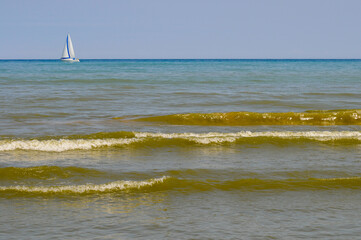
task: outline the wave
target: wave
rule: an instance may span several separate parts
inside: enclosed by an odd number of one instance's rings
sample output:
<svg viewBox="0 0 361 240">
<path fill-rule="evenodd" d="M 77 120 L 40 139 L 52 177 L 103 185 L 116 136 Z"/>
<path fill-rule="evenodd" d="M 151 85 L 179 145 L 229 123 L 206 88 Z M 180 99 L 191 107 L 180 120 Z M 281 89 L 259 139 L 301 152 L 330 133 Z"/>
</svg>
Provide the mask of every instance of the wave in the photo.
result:
<svg viewBox="0 0 361 240">
<path fill-rule="evenodd" d="M 216 126 L 234 126 L 257 125 L 361 125 L 361 109 L 356 109 L 354 110 L 317 110 L 302 112 L 270 112 L 266 113 L 250 112 L 237 112 L 215 113 L 195 113 L 179 114 L 159 116 L 149 117 L 134 119 L 134 121 L 152 122 L 156 122 L 177 125 L 193 125 Z"/>
<path fill-rule="evenodd" d="M 48 166 L 36 166 L 32 167 L 10 167 L 0 168 L 0 181 L 19 181 L 19 180 L 23 181 L 28 179 L 47 180 L 64 179 L 73 178 L 78 176 L 83 177 L 81 176 L 86 176 L 87 178 L 95 176 L 100 176 L 104 174 L 103 172 L 97 170 L 78 167 L 70 167 Z"/>
<path fill-rule="evenodd" d="M 219 178 L 224 179 L 241 178 L 277 179 L 294 178 L 298 179 L 317 178 L 353 177 L 355 173 L 358 174 L 358 172 L 354 172 L 353 169 L 334 170 L 301 170 L 297 171 L 293 170 L 272 171 L 262 172 L 250 172 L 245 170 L 235 169 L 179 169 L 163 171 L 158 171 L 124 172 L 123 171 L 119 172 L 111 170 L 98 170 L 90 168 L 86 168 L 73 166 L 64 167 L 43 165 L 44 166 L 20 167 L 8 167 L 0 168 L 0 181 L 5 182 L 16 182 L 20 181 L 25 182 L 30 179 L 38 180 L 57 181 L 86 181 L 100 179 L 116 180 L 124 178 L 152 178 L 161 175 L 179 178 L 203 178 L 214 179 Z"/>
<path fill-rule="evenodd" d="M 341 93 L 325 92 L 315 92 L 311 93 L 303 93 L 303 95 L 316 96 L 330 96 L 343 97 L 347 97 L 358 98 L 359 97 L 359 93 Z"/>
<path fill-rule="evenodd" d="M 150 188 L 160 184 L 165 181 L 168 177 L 164 176 L 160 178 L 151 179 L 144 181 L 128 181 L 126 180 L 116 181 L 104 184 L 91 184 L 77 185 L 43 186 L 26 186 L 22 185 L 12 186 L 0 186 L 0 193 L 7 194 L 5 193 L 15 194 L 17 193 L 24 194 L 28 193 L 33 194 L 81 194 L 104 193 L 108 193 L 124 191 L 131 191 Z"/>
<path fill-rule="evenodd" d="M 230 191 L 234 190 L 249 191 L 281 190 L 288 191 L 317 190 L 352 189 L 361 189 L 361 177 L 356 176 L 352 177 L 324 178 L 294 179 L 280 179 L 282 180 L 249 178 L 224 181 L 210 179 L 206 180 L 192 179 L 185 179 L 167 176 L 158 178 L 154 178 L 142 181 L 135 181 L 125 180 L 115 181 L 103 184 L 66 185 L 52 186 L 27 186 L 23 185 L 7 186 L 0 186 L 0 192 L 2 196 L 9 196 L 67 195 L 100 194 L 109 193 L 150 192 L 163 191 L 191 192 L 194 191 L 211 191 L 215 190 Z"/>
<path fill-rule="evenodd" d="M 190 169 L 170 170 L 163 172 L 153 172 L 149 173 L 139 172 L 119 173 L 112 171 L 103 171 L 78 167 L 37 166 L 35 167 L 20 168 L 14 167 L 0 168 L 0 197 L 7 197 L 70 195 L 111 194 L 144 193 L 163 191 L 190 192 L 219 190 L 224 191 L 240 190 L 243 191 L 272 191 L 276 190 L 287 191 L 318 190 L 353 189 L 361 189 L 361 178 L 357 172 L 316 170 L 310 171 L 285 171 L 260 173 L 254 172 L 245 172 L 241 170 L 211 169 Z M 84 182 L 88 184 L 79 184 L 79 182 Z"/>
<path fill-rule="evenodd" d="M 45 137 L 37 139 L 6 139 L 0 140 L 0 151 L 29 150 L 55 152 L 60 152 L 74 150 L 85 150 L 114 147 L 124 147 L 128 146 L 135 147 L 141 147 L 188 146 L 194 146 L 234 144 L 261 144 L 266 143 L 277 144 L 294 143 L 292 144 L 314 142 L 336 144 L 361 144 L 361 131 L 302 131 L 298 132 L 288 131 L 277 131 L 259 132 L 243 131 L 234 133 L 221 133 L 217 132 L 203 133 L 161 133 L 139 132 L 125 133 L 127 132 L 98 133 L 87 135 L 76 135 L 61 137 L 54 137 L 54 139 L 48 139 L 49 137 Z"/>
</svg>

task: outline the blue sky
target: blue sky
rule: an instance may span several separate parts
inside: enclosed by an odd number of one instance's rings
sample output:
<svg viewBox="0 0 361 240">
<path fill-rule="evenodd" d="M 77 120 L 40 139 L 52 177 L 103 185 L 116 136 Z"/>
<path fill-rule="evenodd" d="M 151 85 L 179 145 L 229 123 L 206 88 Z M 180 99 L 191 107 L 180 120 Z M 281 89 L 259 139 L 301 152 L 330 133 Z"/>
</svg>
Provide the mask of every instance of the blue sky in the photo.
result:
<svg viewBox="0 0 361 240">
<path fill-rule="evenodd" d="M 77 57 L 82 58 L 232 58 L 361 58 L 361 1 L 357 0 L 98 0 L 0 0 L 0 59 L 25 59 L 29 58 L 52 59 L 60 58 L 67 33 L 71 34 Z"/>
</svg>

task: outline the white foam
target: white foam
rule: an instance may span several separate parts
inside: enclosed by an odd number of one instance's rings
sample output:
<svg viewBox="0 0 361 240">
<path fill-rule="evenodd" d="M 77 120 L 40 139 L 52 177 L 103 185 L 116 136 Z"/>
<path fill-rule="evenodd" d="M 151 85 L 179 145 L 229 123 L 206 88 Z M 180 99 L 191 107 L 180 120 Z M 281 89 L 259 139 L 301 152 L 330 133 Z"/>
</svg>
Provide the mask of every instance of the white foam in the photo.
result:
<svg viewBox="0 0 361 240">
<path fill-rule="evenodd" d="M 160 178 L 156 178 L 145 181 L 119 181 L 103 184 L 96 185 L 96 184 L 77 185 L 59 186 L 52 186 L 48 187 L 44 186 L 11 186 L 7 187 L 3 186 L 0 187 L 0 191 L 14 191 L 34 193 L 64 193 L 68 192 L 73 193 L 77 193 L 102 192 L 120 191 L 136 189 L 142 189 L 140 188 L 151 186 L 155 184 L 163 183 L 166 179 L 171 178 L 168 176 L 164 176 Z"/>
<path fill-rule="evenodd" d="M 322 141 L 342 139 L 352 139 L 361 140 L 361 132 L 357 131 L 306 131 L 302 132 L 284 131 L 255 132 L 247 131 L 241 131 L 243 132 L 229 133 L 217 133 L 213 132 L 207 133 L 173 133 L 169 134 L 163 133 L 135 133 L 135 137 L 150 138 L 150 137 L 157 138 L 165 138 L 170 139 L 175 138 L 186 139 L 194 141 L 201 144 L 217 143 L 228 142 L 233 142 L 241 138 L 269 137 L 288 139 L 305 138 L 317 140 Z"/>
<path fill-rule="evenodd" d="M 94 148 L 118 145 L 126 145 L 142 140 L 140 139 L 132 138 L 128 139 L 82 139 L 70 140 L 66 139 L 54 140 L 10 140 L 0 141 L 0 151 L 23 150 L 33 150 L 44 151 L 59 152 L 73 150 L 77 150 L 81 149 L 86 150 Z"/>
<path fill-rule="evenodd" d="M 312 117 L 300 117 L 300 120 L 304 121 L 311 120 L 314 118 Z"/>
<path fill-rule="evenodd" d="M 4 140 L 0 141 L 0 151 L 27 150 L 58 152 L 73 150 L 88 150 L 93 148 L 117 146 L 118 145 L 128 145 L 134 143 L 156 139 L 157 140 L 178 139 L 182 139 L 200 144 L 204 144 L 234 142 L 242 138 L 251 138 L 266 137 L 288 139 L 293 139 L 302 138 L 323 141 L 349 139 L 361 141 L 361 131 L 304 131 L 300 132 L 286 131 L 277 131 L 261 132 L 241 131 L 243 132 L 229 133 L 219 133 L 215 132 L 205 133 L 160 133 L 138 132 L 134 133 L 135 137 L 131 138 L 119 138 L 97 139 L 71 139 L 49 140 Z"/>
<path fill-rule="evenodd" d="M 322 181 L 335 181 L 350 180 L 361 180 L 361 177 L 344 177 L 342 178 L 321 178 L 323 179 L 319 178 L 315 178 L 315 180 Z"/>
</svg>

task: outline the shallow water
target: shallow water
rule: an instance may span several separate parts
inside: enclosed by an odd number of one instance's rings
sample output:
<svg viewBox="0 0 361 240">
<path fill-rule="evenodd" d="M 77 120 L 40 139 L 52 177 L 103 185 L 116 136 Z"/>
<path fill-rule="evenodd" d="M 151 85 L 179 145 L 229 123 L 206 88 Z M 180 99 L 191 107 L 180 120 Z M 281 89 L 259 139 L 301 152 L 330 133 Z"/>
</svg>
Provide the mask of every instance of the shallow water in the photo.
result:
<svg viewBox="0 0 361 240">
<path fill-rule="evenodd" d="M 84 60 L 73 65 L 52 60 L 10 61 L 0 60 L 0 238 L 55 239 L 135 239 L 296 239 L 301 238 L 336 239 L 357 239 L 361 234 L 358 224 L 361 212 L 359 205 L 361 185 L 361 119 L 360 100 L 361 60 Z"/>
</svg>

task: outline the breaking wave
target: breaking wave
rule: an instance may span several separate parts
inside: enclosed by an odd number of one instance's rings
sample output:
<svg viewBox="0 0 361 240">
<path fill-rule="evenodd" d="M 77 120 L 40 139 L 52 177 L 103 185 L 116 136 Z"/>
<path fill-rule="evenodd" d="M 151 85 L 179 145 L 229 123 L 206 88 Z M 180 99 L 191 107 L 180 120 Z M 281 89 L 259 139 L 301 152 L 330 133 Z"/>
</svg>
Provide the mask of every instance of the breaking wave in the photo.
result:
<svg viewBox="0 0 361 240">
<path fill-rule="evenodd" d="M 215 113 L 193 113 L 158 116 L 135 119 L 135 121 L 156 122 L 177 125 L 192 125 L 215 126 L 234 126 L 257 125 L 361 125 L 361 110 L 357 109 L 353 110 L 315 110 L 303 112 L 270 112 L 266 113 L 250 112 L 237 112 Z"/>
<path fill-rule="evenodd" d="M 0 197 L 44 196 L 55 195 L 77 195 L 108 194 L 145 193 L 163 191 L 190 192 L 219 190 L 226 191 L 238 190 L 245 191 L 253 191 L 278 190 L 291 191 L 314 190 L 353 189 L 361 189 L 361 178 L 357 172 L 333 171 L 287 171 L 256 173 L 257 172 L 245 172 L 238 170 L 202 169 L 190 169 L 170 170 L 163 172 L 156 172 L 140 173 L 134 172 L 126 173 L 110 171 L 101 171 L 92 169 L 77 167 L 39 166 L 33 167 L 12 167 L 0 168 Z"/>
<path fill-rule="evenodd" d="M 128 181 L 124 180 L 118 181 L 102 184 L 92 184 L 76 185 L 44 186 L 26 186 L 22 185 L 12 186 L 0 186 L 0 192 L 7 193 L 21 193 L 44 194 L 80 194 L 103 193 L 108 193 L 124 191 L 128 191 L 144 189 L 160 184 L 165 181 L 168 177 L 164 176 L 160 178 L 151 179 L 144 181 Z"/>
<path fill-rule="evenodd" d="M 216 144 L 260 144 L 265 143 L 278 144 L 291 143 L 295 144 L 299 143 L 312 142 L 339 144 L 361 144 L 361 131 L 301 131 L 297 132 L 291 131 L 274 131 L 262 132 L 240 131 L 242 132 L 228 133 L 211 132 L 209 133 L 163 133 L 135 132 L 124 135 L 117 132 L 109 133 L 98 133 L 90 135 L 79 135 L 67 137 L 54 137 L 54 139 L 41 138 L 37 139 L 6 139 L 0 140 L 0 151 L 29 150 L 39 151 L 60 152 L 74 150 L 86 150 L 102 148 L 117 147 L 153 147 L 176 146 L 200 146 Z"/>
<path fill-rule="evenodd" d="M 0 193 L 4 196 L 24 196 L 28 195 L 32 196 L 47 195 L 74 195 L 93 194 L 116 193 L 143 192 L 168 191 L 186 192 L 219 190 L 226 191 L 234 190 L 251 191 L 278 190 L 290 191 L 313 190 L 353 189 L 361 189 L 361 177 L 320 178 L 298 179 L 280 179 L 282 180 L 249 178 L 224 181 L 209 179 L 211 180 L 185 179 L 167 176 L 142 181 L 132 181 L 124 180 L 101 184 L 66 185 L 54 186 L 27 186 L 23 185 L 7 186 L 0 186 Z"/>
</svg>

